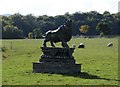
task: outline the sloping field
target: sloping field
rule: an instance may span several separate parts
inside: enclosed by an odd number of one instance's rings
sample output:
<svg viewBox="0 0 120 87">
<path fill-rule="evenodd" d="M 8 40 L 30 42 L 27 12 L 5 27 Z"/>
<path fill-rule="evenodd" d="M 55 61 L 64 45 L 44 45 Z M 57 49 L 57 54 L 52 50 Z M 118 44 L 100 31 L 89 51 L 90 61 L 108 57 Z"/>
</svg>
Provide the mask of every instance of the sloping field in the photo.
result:
<svg viewBox="0 0 120 87">
<path fill-rule="evenodd" d="M 42 46 L 42 41 L 44 41 L 40 39 L 36 40 L 20 39 L 22 40 L 3 40 L 3 47 L 5 47 L 5 52 L 3 52 L 2 63 L 2 84 L 5 85 L 118 85 L 118 39 L 116 38 L 96 38 L 90 39 L 78 38 L 74 38 L 68 43 L 71 48 L 72 46 L 72 44 L 76 44 L 77 47 L 81 42 L 85 44 L 85 48 L 84 49 L 80 49 L 76 47 L 74 54 L 73 54 L 76 61 L 76 63 L 78 63 L 82 64 L 82 70 L 80 74 L 69 75 L 55 74 L 42 74 L 40 73 L 36 74 L 32 73 L 32 62 L 38 61 L 42 53 L 40 49 L 40 46 Z M 108 49 L 107 45 L 110 41 L 111 42 L 113 43 L 113 47 L 109 48 Z M 60 46 L 60 42 L 55 45 Z"/>
</svg>

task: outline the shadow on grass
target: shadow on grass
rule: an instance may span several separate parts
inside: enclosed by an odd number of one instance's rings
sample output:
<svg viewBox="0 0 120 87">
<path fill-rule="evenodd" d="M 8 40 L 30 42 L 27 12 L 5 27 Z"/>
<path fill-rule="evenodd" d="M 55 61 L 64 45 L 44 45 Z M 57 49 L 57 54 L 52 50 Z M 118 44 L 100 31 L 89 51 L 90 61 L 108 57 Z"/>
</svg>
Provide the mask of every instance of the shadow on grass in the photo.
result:
<svg viewBox="0 0 120 87">
<path fill-rule="evenodd" d="M 108 81 L 112 80 L 116 81 L 120 81 L 120 80 L 114 79 L 102 78 L 98 76 L 89 74 L 90 73 L 84 72 L 79 72 L 81 73 L 69 74 L 61 74 L 65 76 L 70 76 L 77 77 L 85 79 L 95 79 L 108 80 Z"/>
</svg>

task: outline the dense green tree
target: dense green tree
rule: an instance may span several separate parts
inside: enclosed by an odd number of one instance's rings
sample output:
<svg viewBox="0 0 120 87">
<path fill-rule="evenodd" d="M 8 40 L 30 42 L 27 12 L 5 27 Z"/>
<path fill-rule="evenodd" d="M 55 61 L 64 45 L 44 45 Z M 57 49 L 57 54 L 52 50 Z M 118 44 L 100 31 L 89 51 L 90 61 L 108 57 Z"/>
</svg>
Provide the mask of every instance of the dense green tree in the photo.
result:
<svg viewBox="0 0 120 87">
<path fill-rule="evenodd" d="M 110 16 L 111 16 L 110 12 L 106 11 L 104 11 L 103 14 L 103 16 L 107 16 L 105 17 Z"/>
<path fill-rule="evenodd" d="M 38 28 L 34 29 L 33 32 L 34 38 L 41 38 L 42 36 L 41 30 Z"/>
<path fill-rule="evenodd" d="M 2 34 L 2 38 L 5 39 L 16 39 L 23 38 L 23 31 L 18 29 L 16 26 L 11 25 L 7 25 L 3 27 Z"/>
<path fill-rule="evenodd" d="M 13 26 L 16 26 L 20 29 L 24 28 L 22 27 L 23 25 L 23 16 L 21 14 L 17 13 L 15 14 L 10 16 L 11 21 Z"/>
<path fill-rule="evenodd" d="M 89 31 L 87 31 L 86 35 L 98 35 L 99 33 L 107 35 L 115 35 L 120 34 L 120 28 L 119 30 L 120 22 L 120 12 L 119 12 L 115 14 L 111 14 L 110 12 L 106 11 L 102 14 L 101 14 L 96 11 L 92 11 L 88 12 L 83 12 L 85 13 L 80 12 L 76 12 L 72 14 L 69 14 L 67 11 L 64 15 L 50 16 L 44 15 L 36 17 L 31 14 L 26 15 L 22 15 L 18 13 L 8 16 L 2 16 L 2 28 L 3 32 L 5 32 L 3 28 L 8 25 L 14 25 L 12 26 L 19 28 L 17 29 L 23 31 L 23 36 L 26 37 L 28 36 L 29 32 L 33 32 L 33 36 L 36 30 L 34 29 L 40 29 L 41 34 L 43 34 L 47 31 L 49 30 L 53 30 L 57 28 L 64 23 L 67 19 L 71 19 L 72 21 L 72 27 L 73 35 L 80 35 L 79 27 L 83 25 L 88 25 L 89 27 Z M 96 26 L 100 25 L 100 23 L 107 23 L 105 25 L 109 27 L 105 29 L 96 30 Z M 5 36 L 5 33 L 3 33 L 3 36 Z M 40 36 L 36 34 L 36 38 L 38 36 Z M 101 24 L 103 25 L 105 24 Z M 39 32 L 38 30 L 37 32 Z M 6 37 L 7 39 L 7 36 Z"/>
<path fill-rule="evenodd" d="M 66 17 L 62 15 L 57 15 L 59 16 L 55 16 L 55 26 L 56 28 L 65 22 L 67 19 Z"/>
<path fill-rule="evenodd" d="M 106 35 L 110 35 L 111 31 L 111 29 L 108 25 L 108 24 L 104 22 L 101 22 L 97 24 L 96 29 L 101 33 L 99 34 Z"/>
<path fill-rule="evenodd" d="M 29 32 L 28 35 L 28 39 L 33 39 L 33 32 Z"/>
<path fill-rule="evenodd" d="M 13 14 L 15 15 L 10 16 L 12 21 L 12 25 L 16 26 L 23 31 L 25 37 L 26 36 L 27 36 L 30 31 L 34 31 L 32 30 L 34 29 L 38 26 L 37 19 L 36 17 L 31 14 L 25 15 L 27 16 L 22 16 L 21 14 L 17 13 L 18 14 Z"/>
</svg>

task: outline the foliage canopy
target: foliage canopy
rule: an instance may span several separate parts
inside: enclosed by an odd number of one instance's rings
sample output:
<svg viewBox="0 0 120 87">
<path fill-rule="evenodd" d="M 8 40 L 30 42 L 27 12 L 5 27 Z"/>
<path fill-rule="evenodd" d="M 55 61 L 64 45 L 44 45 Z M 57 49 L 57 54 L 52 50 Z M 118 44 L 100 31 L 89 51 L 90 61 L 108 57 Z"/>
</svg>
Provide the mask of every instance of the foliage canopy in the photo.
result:
<svg viewBox="0 0 120 87">
<path fill-rule="evenodd" d="M 71 19 L 73 22 L 72 26 L 73 36 L 77 35 L 81 35 L 82 33 L 86 33 L 86 35 L 97 35 L 101 33 L 101 32 L 105 34 L 106 35 L 116 35 L 120 34 L 119 27 L 118 29 L 120 22 L 120 12 L 114 14 L 110 14 L 110 12 L 106 11 L 102 14 L 101 14 L 96 11 L 89 11 L 91 12 L 86 12 L 84 13 L 80 12 L 76 12 L 72 14 L 69 14 L 68 12 L 63 15 L 51 16 L 44 15 L 40 16 L 34 16 L 31 14 L 26 15 L 22 15 L 18 13 L 8 16 L 6 16 L 2 15 L 2 22 L 3 38 L 13 38 L 15 37 L 11 37 L 5 34 L 4 30 L 5 26 L 9 26 L 8 25 L 16 27 L 19 32 L 19 37 L 17 38 L 26 37 L 27 37 L 30 31 L 36 34 L 40 38 L 40 35 L 44 33 L 49 30 L 53 30 L 57 28 L 62 24 L 68 19 Z M 82 28 L 81 30 L 79 29 L 81 25 L 82 26 L 85 25 L 89 26 L 89 30 L 86 30 Z M 35 29 L 39 29 L 40 30 L 36 32 L 38 32 L 41 34 L 39 35 L 35 33 Z M 106 25 L 105 23 L 105 25 L 100 22 L 104 22 L 108 24 Z M 110 27 L 105 29 L 104 28 L 105 28 L 104 26 Z M 102 28 L 99 27 L 104 25 L 103 28 Z M 101 28 L 99 30 L 98 27 Z M 15 30 L 13 27 L 13 31 Z M 23 32 L 23 37 L 22 35 Z M 105 31 L 106 30 L 108 31 Z"/>
</svg>

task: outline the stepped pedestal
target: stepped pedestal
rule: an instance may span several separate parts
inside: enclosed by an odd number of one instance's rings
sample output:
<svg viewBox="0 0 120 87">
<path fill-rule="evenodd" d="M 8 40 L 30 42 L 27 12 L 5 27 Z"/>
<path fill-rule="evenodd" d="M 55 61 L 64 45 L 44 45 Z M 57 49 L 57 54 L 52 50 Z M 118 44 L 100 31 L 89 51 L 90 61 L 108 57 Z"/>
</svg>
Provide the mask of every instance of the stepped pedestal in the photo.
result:
<svg viewBox="0 0 120 87">
<path fill-rule="evenodd" d="M 68 48 L 61 48 L 45 47 L 41 47 L 43 53 L 40 60 L 38 61 L 40 62 L 33 62 L 33 72 L 36 73 L 64 73 L 62 74 L 71 73 L 79 73 L 81 70 L 81 64 L 77 64 L 76 65 L 75 60 L 73 56 L 71 58 L 70 54 L 71 56 L 74 51 L 74 48 L 66 49 Z"/>
</svg>

